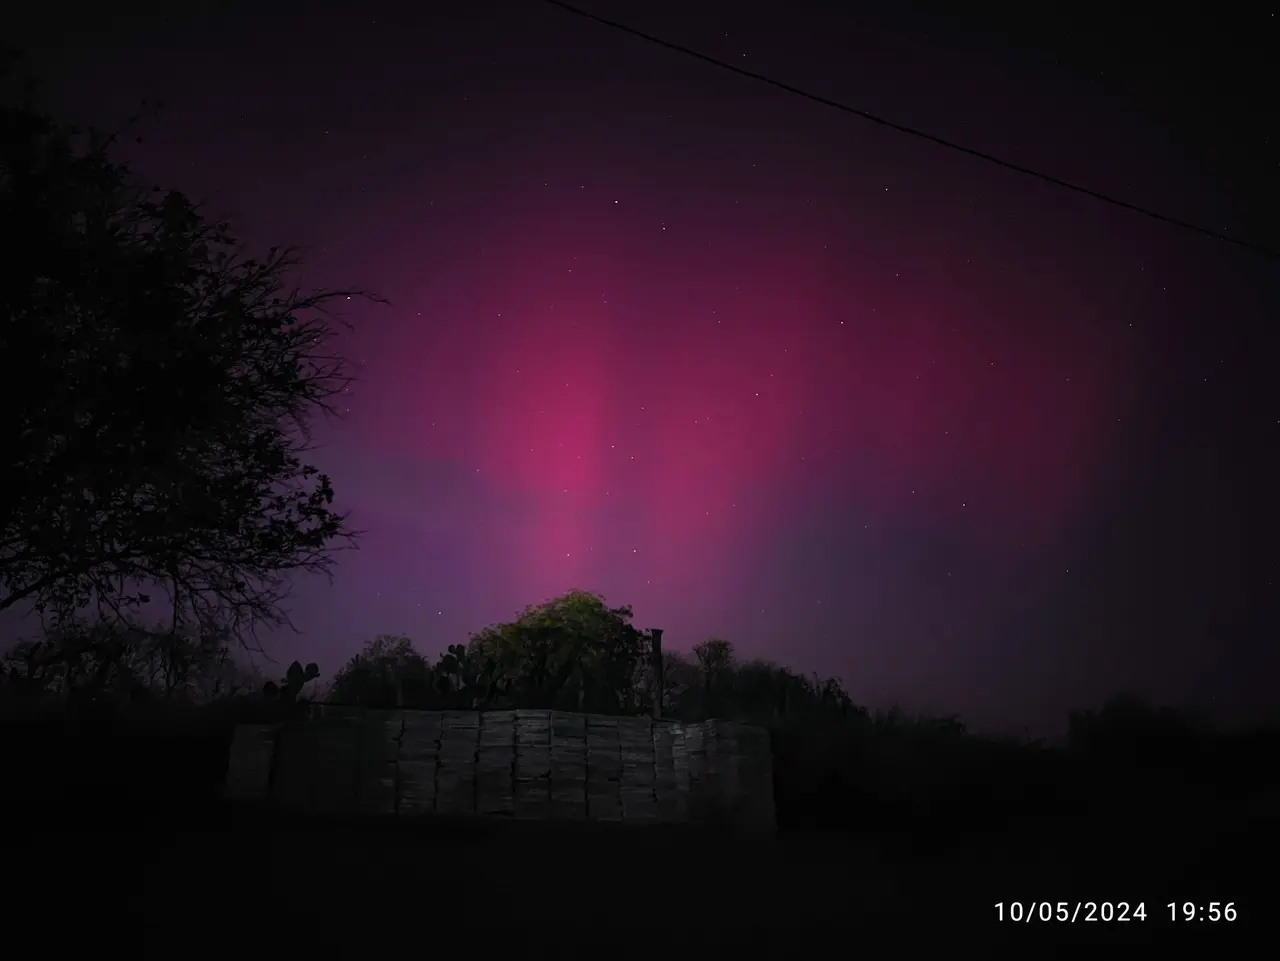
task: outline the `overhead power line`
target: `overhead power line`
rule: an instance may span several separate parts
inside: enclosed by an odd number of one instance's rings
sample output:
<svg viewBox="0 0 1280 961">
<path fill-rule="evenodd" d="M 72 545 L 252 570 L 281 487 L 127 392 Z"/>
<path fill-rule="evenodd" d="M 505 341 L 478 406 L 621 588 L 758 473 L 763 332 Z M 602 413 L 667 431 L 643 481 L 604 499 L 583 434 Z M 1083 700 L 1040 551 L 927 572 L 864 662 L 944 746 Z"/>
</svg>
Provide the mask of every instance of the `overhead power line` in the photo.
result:
<svg viewBox="0 0 1280 961">
<path fill-rule="evenodd" d="M 1149 218 L 1280 260 L 1280 253 L 1266 247 L 1197 225 L 1000 158 L 980 150 L 968 147 L 808 91 L 644 32 L 622 23 L 593 14 L 561 0 L 542 0 L 564 11 L 739 75 L 888 128 L 979 159 L 1036 179 L 1145 216 Z"/>
</svg>

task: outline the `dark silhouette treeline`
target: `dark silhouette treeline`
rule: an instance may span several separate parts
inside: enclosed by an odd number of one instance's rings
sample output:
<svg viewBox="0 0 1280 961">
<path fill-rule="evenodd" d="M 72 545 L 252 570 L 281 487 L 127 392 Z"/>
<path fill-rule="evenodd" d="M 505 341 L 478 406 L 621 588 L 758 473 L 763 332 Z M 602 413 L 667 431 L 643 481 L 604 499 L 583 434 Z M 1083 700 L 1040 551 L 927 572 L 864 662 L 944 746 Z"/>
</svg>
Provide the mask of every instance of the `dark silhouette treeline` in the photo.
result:
<svg viewBox="0 0 1280 961">
<path fill-rule="evenodd" d="M 803 678 L 778 665 L 737 661 L 727 641 L 698 645 L 692 657 L 664 651 L 663 715 L 673 718 L 729 717 L 766 726 L 771 734 L 778 833 L 772 841 L 737 839 L 704 829 L 438 819 L 413 822 L 316 818 L 227 805 L 220 798 L 234 725 L 304 718 L 315 701 L 383 707 L 477 709 L 535 705 L 645 713 L 653 673 L 635 670 L 630 693 L 604 684 L 628 673 L 597 660 L 603 650 L 630 659 L 631 646 L 582 633 L 592 609 L 615 628 L 626 623 L 625 608 L 611 609 L 586 592 L 573 592 L 451 647 L 434 660 L 421 656 L 407 638 L 382 636 L 371 641 L 324 685 L 314 665 L 270 665 L 270 672 L 245 670 L 229 648 L 99 623 L 82 625 L 93 645 L 77 642 L 75 630 L 21 645 L 4 658 L 0 698 L 0 748 L 11 823 L 46 832 L 41 851 L 86 844 L 115 864 L 143 864 L 145 902 L 132 907 L 172 933 L 193 890 L 215 898 L 230 864 L 272 864 L 261 881 L 281 911 L 317 910 L 317 890 L 329 892 L 333 911 L 379 910 L 415 904 L 409 892 L 473 889 L 501 876 L 540 880 L 538 893 L 506 901 L 494 894 L 451 908 L 460 917 L 490 918 L 496 903 L 526 924 L 545 923 L 545 912 L 578 911 L 621 928 L 629 915 L 626 900 L 651 890 L 645 863 L 657 864 L 656 878 L 696 893 L 701 909 L 663 923 L 688 943 L 754 945 L 807 919 L 798 943 L 850 918 L 910 931 L 911 904 L 931 904 L 935 923 L 993 940 L 1024 937 L 991 921 L 993 905 L 1028 890 L 1043 897 L 1143 901 L 1155 927 L 1079 929 L 1068 940 L 1103 943 L 1195 938 L 1221 943 L 1222 934 L 1172 929 L 1156 912 L 1191 899 L 1234 904 L 1251 918 L 1261 907 L 1258 866 L 1277 851 L 1274 813 L 1280 800 L 1280 731 L 1218 729 L 1197 716 L 1122 696 L 1072 716 L 1061 743 L 974 735 L 957 718 L 870 711 L 853 704 L 837 681 Z M 529 683 L 530 701 L 519 698 L 527 677 L 563 679 L 562 688 Z M 524 641 L 546 654 L 546 663 L 517 660 Z M 98 859 L 77 870 L 111 884 Z M 754 934 L 713 918 L 749 917 Z M 59 856 L 80 863 L 82 847 Z"/>
<path fill-rule="evenodd" d="M 227 641 L 126 628 L 106 620 L 82 623 L 18 645 L 0 659 L 0 699 L 10 790 L 47 798 L 56 793 L 103 789 L 129 795 L 185 796 L 192 804 L 216 805 L 234 725 L 303 717 L 313 701 L 382 708 L 467 710 L 541 708 L 620 714 L 650 713 L 655 679 L 647 633 L 631 628 L 629 608 L 611 608 L 597 595 L 578 590 L 526 610 L 511 622 L 487 628 L 430 660 L 405 636 L 377 636 L 323 685 L 317 665 L 294 662 L 272 678 L 244 666 Z M 1277 787 L 1280 729 L 1222 730 L 1190 712 L 1158 708 L 1130 695 L 1113 698 L 1099 709 L 1073 712 L 1062 743 L 975 735 L 955 716 L 927 717 L 859 707 L 836 679 L 807 678 L 773 662 L 737 660 L 731 642 L 714 638 L 695 646 L 692 656 L 662 651 L 662 716 L 680 720 L 724 718 L 765 726 L 772 737 L 779 830 L 783 833 L 927 828 L 937 835 L 1000 828 L 1013 820 L 1031 817 L 1092 818 L 1127 807 L 1136 793 L 1160 798 L 1165 808 L 1184 800 L 1239 802 Z"/>
</svg>

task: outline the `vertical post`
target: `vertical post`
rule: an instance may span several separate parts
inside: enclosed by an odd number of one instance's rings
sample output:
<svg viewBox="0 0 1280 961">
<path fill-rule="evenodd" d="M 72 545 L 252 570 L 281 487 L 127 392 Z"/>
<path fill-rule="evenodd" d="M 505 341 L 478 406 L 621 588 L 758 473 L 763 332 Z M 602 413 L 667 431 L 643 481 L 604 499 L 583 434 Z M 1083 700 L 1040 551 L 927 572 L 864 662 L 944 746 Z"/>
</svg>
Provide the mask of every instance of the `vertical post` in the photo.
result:
<svg viewBox="0 0 1280 961">
<path fill-rule="evenodd" d="M 664 678 L 662 648 L 663 629 L 650 629 L 651 647 L 651 706 L 652 716 L 655 720 L 661 718 L 664 690 Z"/>
</svg>

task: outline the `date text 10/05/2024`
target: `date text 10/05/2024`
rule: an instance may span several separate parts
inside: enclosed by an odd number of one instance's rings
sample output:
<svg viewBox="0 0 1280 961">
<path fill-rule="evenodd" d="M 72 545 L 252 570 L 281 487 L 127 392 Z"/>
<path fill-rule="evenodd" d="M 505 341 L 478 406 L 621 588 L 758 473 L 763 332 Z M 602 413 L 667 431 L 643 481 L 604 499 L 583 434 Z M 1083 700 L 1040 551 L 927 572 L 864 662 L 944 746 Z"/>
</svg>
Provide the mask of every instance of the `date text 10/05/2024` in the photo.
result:
<svg viewBox="0 0 1280 961">
<path fill-rule="evenodd" d="M 1146 921 L 1148 916 L 1145 902 L 1074 901 L 1011 901 L 994 904 L 997 921 L 1019 923 L 1121 923 Z M 1161 913 L 1171 922 L 1233 922 L 1239 917 L 1235 902 L 1187 902 L 1166 902 Z"/>
</svg>

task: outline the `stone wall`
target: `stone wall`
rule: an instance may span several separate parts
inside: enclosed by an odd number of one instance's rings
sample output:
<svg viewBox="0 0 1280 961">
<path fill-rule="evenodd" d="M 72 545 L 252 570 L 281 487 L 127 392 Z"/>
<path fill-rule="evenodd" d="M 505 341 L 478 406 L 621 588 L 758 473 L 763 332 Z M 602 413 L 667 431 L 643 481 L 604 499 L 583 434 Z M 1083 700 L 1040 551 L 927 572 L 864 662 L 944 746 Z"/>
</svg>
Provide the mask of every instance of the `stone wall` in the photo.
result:
<svg viewBox="0 0 1280 961">
<path fill-rule="evenodd" d="M 310 719 L 274 725 L 239 725 L 235 732 L 224 790 L 230 799 L 266 801 L 285 809 L 318 813 L 395 815 L 442 814 L 546 819 L 645 822 L 729 821 L 747 830 L 773 831 L 772 761 L 768 733 L 760 728 L 717 720 L 699 723 L 531 710 L 475 712 L 382 711 L 318 706 Z"/>
</svg>

